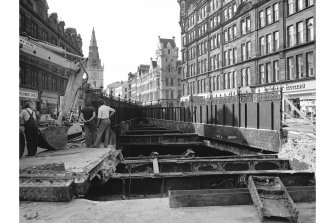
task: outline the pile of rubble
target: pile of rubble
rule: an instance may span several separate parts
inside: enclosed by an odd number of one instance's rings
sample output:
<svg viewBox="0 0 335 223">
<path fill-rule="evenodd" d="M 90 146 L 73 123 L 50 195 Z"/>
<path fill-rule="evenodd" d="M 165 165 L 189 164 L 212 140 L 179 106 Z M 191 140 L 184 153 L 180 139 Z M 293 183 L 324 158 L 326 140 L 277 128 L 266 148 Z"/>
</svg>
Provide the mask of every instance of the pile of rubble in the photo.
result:
<svg viewBox="0 0 335 223">
<path fill-rule="evenodd" d="M 292 169 L 299 170 L 306 170 L 315 171 L 316 165 L 315 167 L 316 161 L 316 140 L 308 137 L 302 137 L 298 138 L 294 137 L 289 137 L 283 145 L 278 155 L 279 158 L 285 158 L 290 160 L 290 162 Z"/>
</svg>

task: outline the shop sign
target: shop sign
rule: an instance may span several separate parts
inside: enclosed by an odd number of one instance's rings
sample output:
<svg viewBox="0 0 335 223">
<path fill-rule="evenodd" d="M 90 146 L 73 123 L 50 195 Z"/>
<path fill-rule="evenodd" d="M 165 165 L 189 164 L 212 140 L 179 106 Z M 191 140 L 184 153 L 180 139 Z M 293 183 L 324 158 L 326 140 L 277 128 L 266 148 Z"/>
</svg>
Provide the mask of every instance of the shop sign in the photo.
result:
<svg viewBox="0 0 335 223">
<path fill-rule="evenodd" d="M 25 91 L 20 91 L 19 94 L 20 97 L 22 97 L 36 99 L 38 98 L 38 93 L 29 92 Z"/>
<path fill-rule="evenodd" d="M 286 84 L 280 85 L 276 85 L 268 86 L 264 87 L 256 88 L 256 93 L 270 92 L 273 91 L 280 91 L 281 88 L 283 88 L 283 92 L 291 92 L 303 90 L 315 90 L 315 80 L 311 81 L 307 81 L 295 83 Z"/>
</svg>

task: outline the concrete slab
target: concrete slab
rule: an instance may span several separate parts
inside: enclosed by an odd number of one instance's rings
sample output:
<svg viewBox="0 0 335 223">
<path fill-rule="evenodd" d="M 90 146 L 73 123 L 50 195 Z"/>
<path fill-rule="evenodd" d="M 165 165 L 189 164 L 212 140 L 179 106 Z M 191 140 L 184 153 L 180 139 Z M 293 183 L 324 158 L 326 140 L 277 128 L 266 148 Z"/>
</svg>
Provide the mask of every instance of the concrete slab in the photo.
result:
<svg viewBox="0 0 335 223">
<path fill-rule="evenodd" d="M 227 206 L 183 208 L 174 209 L 169 207 L 169 203 L 168 198 L 154 198 L 150 199 L 126 200 L 101 202 L 79 199 L 68 203 L 50 202 L 20 202 L 20 222 L 45 222 L 49 223 L 86 222 L 123 222 L 140 223 L 145 222 L 176 223 L 200 223 L 204 222 L 219 223 L 225 222 L 234 223 L 261 223 L 254 205 L 231 206 Z M 314 223 L 316 219 L 315 203 L 302 203 L 297 205 L 299 213 L 298 223 Z"/>
<path fill-rule="evenodd" d="M 112 150 L 115 150 L 114 147 L 104 148 L 94 148 L 78 147 L 74 148 L 54 151 L 44 151 L 39 153 L 34 157 L 23 157 L 20 161 L 20 169 L 30 167 L 28 166 L 33 166 L 46 164 L 63 162 L 65 166 L 65 170 L 78 173 L 87 173 L 100 163 L 107 157 L 111 154 Z"/>
</svg>

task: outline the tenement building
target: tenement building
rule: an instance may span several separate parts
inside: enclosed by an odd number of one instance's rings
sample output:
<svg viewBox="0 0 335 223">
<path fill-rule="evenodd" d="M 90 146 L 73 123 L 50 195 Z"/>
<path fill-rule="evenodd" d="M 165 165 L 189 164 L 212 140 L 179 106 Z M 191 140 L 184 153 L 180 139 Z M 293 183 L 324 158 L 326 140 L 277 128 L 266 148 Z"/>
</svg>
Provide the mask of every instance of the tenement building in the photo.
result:
<svg viewBox="0 0 335 223">
<path fill-rule="evenodd" d="M 20 24 L 19 28 L 20 32 L 20 49 L 24 48 L 23 45 L 27 46 L 33 50 L 35 54 L 30 54 L 26 51 L 20 50 L 20 103 L 21 107 L 25 101 L 35 101 L 37 110 L 42 114 L 52 114 L 58 111 L 58 107 L 60 102 L 60 98 L 64 93 L 67 85 L 68 75 L 75 74 L 74 70 L 63 66 L 59 63 L 52 62 L 52 61 L 71 60 L 73 61 L 79 58 L 75 55 L 82 56 L 82 41 L 81 37 L 74 28 L 65 28 L 65 22 L 58 19 L 57 13 L 52 13 L 48 16 L 48 5 L 46 0 L 20 0 L 19 8 L 19 14 Z M 36 52 L 38 47 L 44 52 L 49 52 L 50 47 L 58 50 L 51 54 L 53 58 L 43 58 L 35 56 L 41 52 Z M 47 45 L 48 49 L 42 48 Z M 60 52 L 62 49 L 65 53 Z"/>
<path fill-rule="evenodd" d="M 88 84 L 89 82 L 91 88 L 94 89 L 101 89 L 103 88 L 103 84 L 104 76 L 103 77 L 104 70 L 104 66 L 101 65 L 101 60 L 99 56 L 99 54 L 95 32 L 94 27 L 93 29 L 90 42 L 89 51 L 88 62 L 86 68 L 86 69 L 88 76 Z"/>
<path fill-rule="evenodd" d="M 189 96 L 210 97 L 236 95 L 238 91 L 242 93 L 258 93 L 275 90 L 283 89 L 283 93 L 298 107 L 307 114 L 315 113 L 316 86 L 315 57 L 315 2 L 310 0 L 184 0 L 178 0 L 180 7 L 180 21 L 182 40 L 182 62 L 183 78 L 182 83 L 183 95 L 182 100 L 188 100 Z"/>
<path fill-rule="evenodd" d="M 156 60 L 150 59 L 150 65 L 141 65 L 139 66 L 135 75 L 130 75 L 128 81 L 131 88 L 129 91 L 132 99 L 144 103 L 166 103 L 177 102 L 177 99 L 182 96 L 181 81 L 181 70 L 177 68 L 182 61 L 178 61 L 178 48 L 175 42 L 175 38 L 170 39 L 166 39 L 158 37 L 158 47 L 156 51 Z"/>
</svg>

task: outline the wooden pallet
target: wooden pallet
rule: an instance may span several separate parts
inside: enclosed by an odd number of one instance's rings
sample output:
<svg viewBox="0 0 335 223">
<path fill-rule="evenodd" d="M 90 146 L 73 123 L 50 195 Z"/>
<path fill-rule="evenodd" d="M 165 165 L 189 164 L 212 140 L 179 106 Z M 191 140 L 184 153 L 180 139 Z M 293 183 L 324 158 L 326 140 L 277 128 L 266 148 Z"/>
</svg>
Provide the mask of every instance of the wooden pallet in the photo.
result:
<svg viewBox="0 0 335 223">
<path fill-rule="evenodd" d="M 261 176 L 249 176 L 248 181 L 248 187 L 254 204 L 257 210 L 259 216 L 262 222 L 266 220 L 285 220 L 291 222 L 296 223 L 298 218 L 298 212 L 294 203 L 280 179 L 279 177 Z"/>
</svg>

